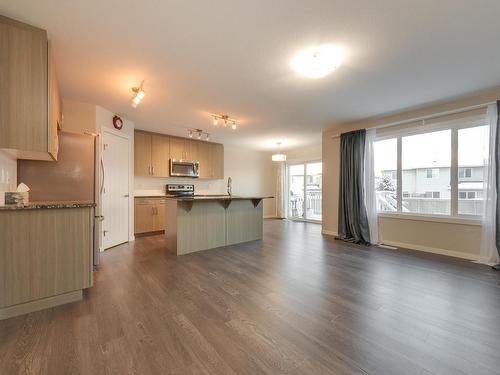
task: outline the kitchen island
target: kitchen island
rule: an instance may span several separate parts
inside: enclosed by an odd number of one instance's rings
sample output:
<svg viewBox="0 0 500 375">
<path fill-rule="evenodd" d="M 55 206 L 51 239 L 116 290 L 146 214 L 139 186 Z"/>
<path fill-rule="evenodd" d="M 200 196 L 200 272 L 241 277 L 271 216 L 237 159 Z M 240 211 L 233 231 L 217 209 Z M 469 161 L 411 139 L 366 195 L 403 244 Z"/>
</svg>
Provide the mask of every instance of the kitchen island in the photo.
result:
<svg viewBox="0 0 500 375">
<path fill-rule="evenodd" d="M 217 196 L 167 197 L 165 210 L 166 228 L 165 232 L 167 248 L 169 252 L 179 255 L 255 240 L 262 239 L 263 227 L 263 199 L 273 197 L 245 197 L 221 195 Z"/>
</svg>

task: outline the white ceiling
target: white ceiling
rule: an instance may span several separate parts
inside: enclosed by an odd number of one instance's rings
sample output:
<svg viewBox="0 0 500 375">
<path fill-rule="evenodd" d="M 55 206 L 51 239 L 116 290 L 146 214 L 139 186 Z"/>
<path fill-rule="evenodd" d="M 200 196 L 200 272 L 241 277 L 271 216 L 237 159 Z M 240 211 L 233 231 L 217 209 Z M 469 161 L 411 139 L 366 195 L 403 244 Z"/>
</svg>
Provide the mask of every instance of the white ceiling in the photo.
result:
<svg viewBox="0 0 500 375">
<path fill-rule="evenodd" d="M 310 0 L 306 1 L 276 0 L 99 0 L 72 1 L 64 0 L 0 0 L 0 13 L 46 29 L 53 44 L 63 96 L 101 105 L 134 121 L 138 128 L 183 135 L 186 127 L 198 127 L 213 133 L 213 139 L 256 149 L 272 149 L 275 141 L 283 141 L 287 148 L 319 142 L 322 129 L 338 123 L 391 112 L 495 86 L 500 84 L 500 1 L 496 0 L 364 0 Z M 289 63 L 296 51 L 320 43 L 340 44 L 347 50 L 343 65 L 331 75 L 321 80 L 301 78 L 290 70 Z M 227 113 L 243 122 L 238 130 L 214 128 L 209 117 L 210 112 Z M 140 83 L 145 78 L 146 98 L 136 111 L 130 107 L 131 87 Z"/>
</svg>

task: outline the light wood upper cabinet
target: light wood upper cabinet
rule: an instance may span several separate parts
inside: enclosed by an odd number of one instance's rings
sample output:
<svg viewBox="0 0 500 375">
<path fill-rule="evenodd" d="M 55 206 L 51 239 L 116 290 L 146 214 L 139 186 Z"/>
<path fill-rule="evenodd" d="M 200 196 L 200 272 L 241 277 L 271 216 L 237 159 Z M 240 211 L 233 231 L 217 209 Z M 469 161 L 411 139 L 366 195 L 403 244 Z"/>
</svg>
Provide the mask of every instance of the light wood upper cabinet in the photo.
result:
<svg viewBox="0 0 500 375">
<path fill-rule="evenodd" d="M 170 159 L 186 159 L 185 154 L 186 156 L 186 141 L 184 138 L 174 137 L 170 137 Z"/>
<path fill-rule="evenodd" d="M 159 177 L 169 177 L 169 168 L 170 146 L 170 139 L 168 136 L 152 134 L 151 139 L 152 137 L 151 146 L 151 175 Z"/>
<path fill-rule="evenodd" d="M 212 162 L 210 148 L 211 148 L 211 144 L 207 142 L 200 142 L 198 149 L 198 153 L 200 165 L 200 178 L 208 179 L 213 178 Z"/>
<path fill-rule="evenodd" d="M 59 146 L 58 130 L 62 128 L 62 105 L 59 92 L 59 88 L 55 66 L 51 48 L 49 43 L 49 85 L 48 89 L 49 95 L 49 137 L 50 141 L 49 152 L 53 159 L 57 161 Z"/>
<path fill-rule="evenodd" d="M 212 178 L 217 179 L 224 179 L 224 149 L 222 144 L 212 143 L 210 149 L 212 169 Z"/>
<path fill-rule="evenodd" d="M 52 160 L 57 157 L 58 148 L 57 143 L 57 127 L 53 128 L 53 121 L 60 117 L 60 103 L 55 74 L 55 68 L 49 60 L 48 43 L 46 31 L 5 17 L 0 15 L 0 148 L 5 149 L 18 159 Z"/>
<path fill-rule="evenodd" d="M 211 179 L 224 179 L 224 149 L 222 144 L 208 142 L 178 137 L 159 134 L 136 130 L 135 135 L 134 147 L 135 151 L 135 176 L 144 176 L 169 177 L 169 163 L 171 159 L 198 160 L 200 164 L 200 178 Z"/>
<path fill-rule="evenodd" d="M 189 139 L 185 139 L 185 158 L 188 160 L 199 160 L 199 145 L 202 143 L 199 141 Z"/>
<path fill-rule="evenodd" d="M 170 137 L 166 136 L 166 135 L 154 134 L 141 131 L 135 131 L 134 138 L 134 156 L 135 176 L 142 176 L 169 177 L 169 172 L 170 142 Z"/>
<path fill-rule="evenodd" d="M 142 132 L 136 131 L 134 135 L 134 174 L 137 176 L 151 176 L 151 148 L 152 138 L 150 134 Z"/>
</svg>

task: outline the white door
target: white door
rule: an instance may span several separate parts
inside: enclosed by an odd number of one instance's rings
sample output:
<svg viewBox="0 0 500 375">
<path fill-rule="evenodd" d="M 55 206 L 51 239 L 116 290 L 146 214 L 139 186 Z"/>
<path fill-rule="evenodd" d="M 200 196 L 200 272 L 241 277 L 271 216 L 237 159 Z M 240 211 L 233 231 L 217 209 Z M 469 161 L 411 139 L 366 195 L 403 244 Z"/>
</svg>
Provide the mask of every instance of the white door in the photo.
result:
<svg viewBox="0 0 500 375">
<path fill-rule="evenodd" d="M 128 241 L 129 235 L 129 139 L 121 136 L 103 132 L 103 149 L 102 154 L 103 168 L 102 208 L 104 219 L 102 223 L 103 233 L 103 248 L 106 249 Z"/>
</svg>

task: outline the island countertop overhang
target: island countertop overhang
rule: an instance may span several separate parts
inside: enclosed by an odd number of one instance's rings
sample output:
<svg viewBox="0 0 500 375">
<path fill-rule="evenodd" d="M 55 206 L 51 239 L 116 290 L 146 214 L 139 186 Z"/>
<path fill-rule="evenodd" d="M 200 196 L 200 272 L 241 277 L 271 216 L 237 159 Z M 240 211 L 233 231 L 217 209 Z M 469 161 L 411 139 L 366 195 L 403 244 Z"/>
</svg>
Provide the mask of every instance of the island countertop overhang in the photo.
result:
<svg viewBox="0 0 500 375">
<path fill-rule="evenodd" d="M 214 195 L 201 195 L 197 196 L 181 196 L 177 197 L 171 196 L 165 196 L 165 198 L 170 200 L 185 201 L 202 201 L 225 200 L 254 200 L 271 199 L 275 197 L 271 196 L 244 196 Z"/>
</svg>

